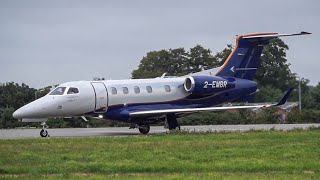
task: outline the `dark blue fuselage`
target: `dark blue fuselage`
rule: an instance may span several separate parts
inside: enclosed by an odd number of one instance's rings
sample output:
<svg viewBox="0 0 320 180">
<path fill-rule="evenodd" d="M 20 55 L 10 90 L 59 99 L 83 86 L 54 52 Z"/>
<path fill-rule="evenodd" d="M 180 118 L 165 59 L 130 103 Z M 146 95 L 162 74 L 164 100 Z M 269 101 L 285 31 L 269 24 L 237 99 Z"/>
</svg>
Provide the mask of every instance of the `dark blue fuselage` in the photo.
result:
<svg viewBox="0 0 320 180">
<path fill-rule="evenodd" d="M 221 88 L 221 91 L 216 92 L 213 94 L 202 96 L 195 96 L 191 94 L 183 98 L 171 101 L 152 103 L 137 103 L 133 104 L 119 105 L 109 106 L 107 111 L 104 115 L 108 118 L 114 120 L 118 120 L 127 122 L 130 121 L 135 121 L 135 119 L 130 118 L 129 113 L 131 112 L 153 110 L 189 108 L 208 107 L 222 105 L 220 104 L 227 103 L 239 99 L 244 98 L 256 92 L 257 88 L 257 83 L 253 81 L 244 79 L 231 78 L 225 77 L 221 77 L 224 79 L 232 79 L 234 86 L 233 88 Z M 148 116 L 144 117 L 145 119 L 158 117 L 155 115 L 153 115 L 148 117 Z"/>
</svg>

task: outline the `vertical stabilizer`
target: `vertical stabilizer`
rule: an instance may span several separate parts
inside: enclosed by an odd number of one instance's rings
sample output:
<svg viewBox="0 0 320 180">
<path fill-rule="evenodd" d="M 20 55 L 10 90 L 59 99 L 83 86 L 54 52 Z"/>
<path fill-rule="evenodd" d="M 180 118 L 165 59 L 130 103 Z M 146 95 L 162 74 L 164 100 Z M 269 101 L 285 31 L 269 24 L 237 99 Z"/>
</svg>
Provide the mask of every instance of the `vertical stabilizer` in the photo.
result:
<svg viewBox="0 0 320 180">
<path fill-rule="evenodd" d="M 269 40 L 279 37 L 312 34 L 307 32 L 300 32 L 302 33 L 290 34 L 266 33 L 259 33 L 243 35 L 237 36 L 236 41 L 236 45 L 235 47 L 223 65 L 215 75 L 223 77 L 233 77 L 251 80 L 254 80 L 256 72 L 259 67 L 260 63 L 260 57 L 263 49 L 265 45 L 269 44 Z"/>
</svg>

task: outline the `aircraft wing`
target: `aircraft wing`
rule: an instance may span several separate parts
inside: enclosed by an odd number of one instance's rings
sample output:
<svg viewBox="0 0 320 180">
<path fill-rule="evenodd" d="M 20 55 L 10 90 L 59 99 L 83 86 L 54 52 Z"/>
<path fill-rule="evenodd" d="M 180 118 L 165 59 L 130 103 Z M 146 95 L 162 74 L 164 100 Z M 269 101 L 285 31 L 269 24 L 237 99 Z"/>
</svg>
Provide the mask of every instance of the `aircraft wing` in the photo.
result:
<svg viewBox="0 0 320 180">
<path fill-rule="evenodd" d="M 129 113 L 130 117 L 140 117 L 148 115 L 157 115 L 175 113 L 191 113 L 195 112 L 212 111 L 226 110 L 239 109 L 244 109 L 259 108 L 276 106 L 280 106 L 286 103 L 287 100 L 293 89 L 294 88 L 290 88 L 284 95 L 278 103 L 270 104 L 272 103 L 266 104 L 257 105 L 241 106 L 237 106 L 219 107 L 215 107 L 195 108 L 191 108 L 171 109 L 154 110 L 150 110 L 138 111 Z"/>
</svg>

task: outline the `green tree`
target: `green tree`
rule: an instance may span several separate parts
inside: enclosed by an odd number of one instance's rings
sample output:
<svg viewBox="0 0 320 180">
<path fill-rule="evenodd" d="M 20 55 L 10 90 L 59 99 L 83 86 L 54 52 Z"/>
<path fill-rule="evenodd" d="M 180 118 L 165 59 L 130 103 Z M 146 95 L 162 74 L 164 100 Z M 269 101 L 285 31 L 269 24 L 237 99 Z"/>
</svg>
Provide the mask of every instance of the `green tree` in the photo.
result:
<svg viewBox="0 0 320 180">
<path fill-rule="evenodd" d="M 15 109 L 11 107 L 12 108 L 7 107 L 5 108 L 0 108 L 0 128 L 13 128 L 19 126 L 20 126 L 20 122 L 16 119 L 13 118 L 12 115 L 15 110 Z"/>
<path fill-rule="evenodd" d="M 168 63 L 166 67 L 162 66 L 167 71 L 164 71 L 168 73 L 168 75 L 183 75 L 187 70 L 186 63 L 188 62 L 187 59 L 187 52 L 183 49 L 185 48 L 179 48 L 175 49 L 171 49 L 169 50 L 167 56 L 165 57 L 170 59 L 166 59 L 167 64 Z"/>
<path fill-rule="evenodd" d="M 170 55 L 169 51 L 165 50 L 162 50 L 158 51 L 154 51 L 147 53 L 148 54 L 144 57 L 142 59 L 137 70 L 134 70 L 132 73 L 132 78 L 136 79 L 139 78 L 152 78 L 160 76 L 164 73 L 169 71 L 168 70 L 169 64 L 172 64 L 172 61 L 170 59 Z"/>
<path fill-rule="evenodd" d="M 264 86 L 269 85 L 269 86 L 281 89 L 283 92 L 292 87 L 296 86 L 296 75 L 292 73 L 289 67 L 291 63 L 287 63 L 286 52 L 289 48 L 281 39 L 277 38 L 270 41 L 269 45 L 265 47 L 262 53 L 260 65 L 262 67 L 258 69 L 256 75 L 256 79 L 260 86 Z"/>
<path fill-rule="evenodd" d="M 192 72 L 199 72 L 199 71 L 217 67 L 222 65 L 228 57 L 232 51 L 233 47 L 230 43 L 222 51 L 213 56 L 211 51 L 199 45 L 192 47 L 188 53 L 182 48 L 149 52 L 143 59 L 142 59 L 138 68 L 132 72 L 132 78 L 150 78 L 160 76 L 166 72 L 170 75 L 185 75 Z M 270 41 L 270 42 L 264 49 L 262 53 L 260 67 L 257 71 L 256 78 L 258 85 L 259 92 L 257 92 L 257 101 L 276 101 L 282 96 L 283 92 L 287 90 L 291 87 L 298 89 L 298 82 L 296 74 L 291 72 L 290 68 L 290 63 L 287 62 L 286 51 L 290 48 L 281 39 L 277 38 Z M 301 81 L 303 104 L 307 105 L 310 100 L 310 95 L 308 86 L 309 80 L 303 78 Z M 298 91 L 294 91 L 291 101 L 298 101 Z"/>
<path fill-rule="evenodd" d="M 35 89 L 31 88 L 25 84 L 23 82 L 21 86 L 17 83 L 11 82 L 6 82 L 8 83 L 4 83 L 0 84 L 0 108 L 11 107 L 12 107 L 15 109 L 19 108 L 24 105 L 34 100 Z"/>
<path fill-rule="evenodd" d="M 216 57 L 213 56 L 211 51 L 210 49 L 206 49 L 203 47 L 199 45 L 196 46 L 190 49 L 190 51 L 188 54 L 187 62 L 185 64 L 188 70 L 187 72 L 189 73 L 194 72 L 198 72 L 200 71 L 209 69 L 218 66 L 218 62 Z"/>
<path fill-rule="evenodd" d="M 35 93 L 36 97 L 34 97 L 38 99 L 48 94 L 52 89 L 53 88 L 59 85 L 55 85 L 53 86 L 48 86 L 43 88 L 37 89 Z"/>
<path fill-rule="evenodd" d="M 265 85 L 267 86 L 262 86 L 260 87 L 258 92 L 255 97 L 256 102 L 275 102 L 280 100 L 280 99 L 283 95 L 282 91 L 280 89 L 273 87 L 269 85 Z"/>
<path fill-rule="evenodd" d="M 167 73 L 167 75 L 176 76 L 184 75 L 188 74 L 192 72 L 197 72 L 203 70 L 209 69 L 218 65 L 218 61 L 212 54 L 211 49 L 206 49 L 199 45 L 198 45 L 187 51 L 183 48 L 155 51 L 150 52 L 141 60 L 138 68 L 132 72 L 132 78 L 136 79 L 139 78 L 152 78 L 161 76 L 163 73 Z"/>
<path fill-rule="evenodd" d="M 216 53 L 215 57 L 217 60 L 218 64 L 217 68 L 219 66 L 222 66 L 226 59 L 228 58 L 232 51 L 234 47 L 233 48 L 232 44 L 227 44 L 227 47 L 225 48 L 220 52 Z M 215 68 L 214 66 L 213 68 Z"/>
<path fill-rule="evenodd" d="M 217 67 L 223 64 L 232 51 L 233 47 L 230 43 L 222 51 L 213 56 L 211 50 L 198 45 L 192 48 L 187 53 L 183 48 L 164 50 L 149 52 L 141 61 L 137 70 L 132 71 L 132 78 L 140 78 L 161 76 L 165 71 L 170 75 L 184 75 L 189 73 Z M 290 87 L 296 87 L 297 85 L 296 74 L 292 73 L 289 67 L 290 63 L 287 62 L 286 55 L 286 51 L 290 48 L 281 39 L 277 38 L 270 41 L 270 43 L 264 49 L 261 56 L 261 67 L 258 69 L 256 77 L 259 86 L 264 86 L 269 85 L 273 87 L 279 88 L 283 91 L 287 90 Z M 307 84 L 307 79 L 302 84 Z"/>
<path fill-rule="evenodd" d="M 312 96 L 314 100 L 316 103 L 320 103 L 320 81 L 316 87 L 315 85 L 315 87 L 312 91 Z"/>
<path fill-rule="evenodd" d="M 312 102 L 309 104 L 313 107 L 311 108 L 316 108 L 320 109 L 320 81 L 317 86 L 314 87 L 310 93 L 310 98 L 309 102 Z"/>
</svg>

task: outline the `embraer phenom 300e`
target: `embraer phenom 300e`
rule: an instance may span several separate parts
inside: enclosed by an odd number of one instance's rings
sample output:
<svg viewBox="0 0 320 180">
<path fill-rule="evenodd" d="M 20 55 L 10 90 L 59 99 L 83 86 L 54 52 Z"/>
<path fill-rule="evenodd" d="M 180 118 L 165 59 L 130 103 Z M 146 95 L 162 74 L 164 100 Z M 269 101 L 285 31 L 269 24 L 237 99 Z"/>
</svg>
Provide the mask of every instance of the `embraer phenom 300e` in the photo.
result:
<svg viewBox="0 0 320 180">
<path fill-rule="evenodd" d="M 131 123 L 133 127 L 137 127 L 142 134 L 147 134 L 150 129 L 149 125 L 158 121 L 165 121 L 170 130 L 180 128 L 177 122 L 177 118 L 187 114 L 203 111 L 213 111 L 233 109 L 254 108 L 277 106 L 284 104 L 293 89 L 288 90 L 281 100 L 277 103 L 251 106 L 231 106 L 223 107 L 222 104 L 245 98 L 256 93 L 257 87 L 257 83 L 253 81 L 259 64 L 259 60 L 264 46 L 268 44 L 270 40 L 279 37 L 311 34 L 306 32 L 302 32 L 295 34 L 261 33 L 243 35 L 237 36 L 235 47 L 230 55 L 221 67 L 179 77 L 162 77 L 151 79 L 138 79 L 70 82 L 62 84 L 57 87 L 47 95 L 24 106 L 14 112 L 13 117 L 20 119 L 24 122 L 43 122 L 43 128 L 39 134 L 43 137 L 48 136 L 45 123 L 48 118 L 59 117 L 82 117 L 85 121 L 87 116 L 122 121 Z"/>
</svg>

